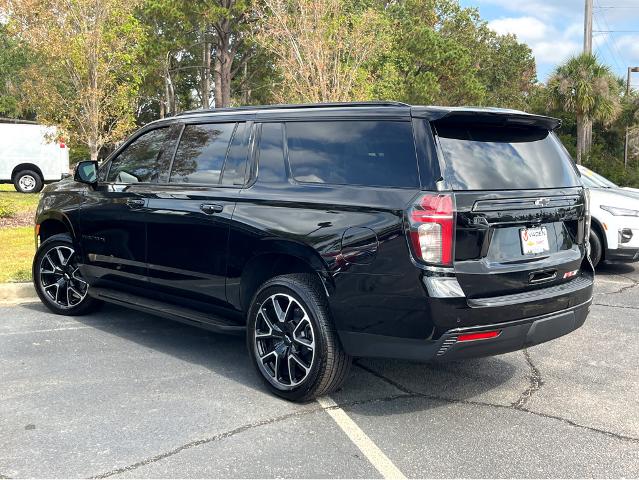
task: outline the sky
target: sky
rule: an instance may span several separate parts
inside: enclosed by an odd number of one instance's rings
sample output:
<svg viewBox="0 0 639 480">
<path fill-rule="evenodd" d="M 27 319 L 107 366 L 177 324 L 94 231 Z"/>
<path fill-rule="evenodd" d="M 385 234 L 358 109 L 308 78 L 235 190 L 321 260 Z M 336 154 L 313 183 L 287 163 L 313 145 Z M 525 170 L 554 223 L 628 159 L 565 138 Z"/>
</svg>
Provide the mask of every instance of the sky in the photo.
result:
<svg viewBox="0 0 639 480">
<path fill-rule="evenodd" d="M 530 45 L 536 60 L 538 80 L 542 82 L 546 81 L 556 66 L 572 55 L 580 52 L 583 48 L 584 0 L 460 0 L 461 6 L 478 8 L 483 19 L 489 22 L 489 26 L 498 33 L 514 33 L 519 40 Z M 628 66 L 639 66 L 639 0 L 594 0 L 593 29 L 593 51 L 603 63 L 607 64 L 616 75 L 626 78 Z M 630 80 L 633 87 L 639 89 L 639 73 L 634 73 Z"/>
</svg>

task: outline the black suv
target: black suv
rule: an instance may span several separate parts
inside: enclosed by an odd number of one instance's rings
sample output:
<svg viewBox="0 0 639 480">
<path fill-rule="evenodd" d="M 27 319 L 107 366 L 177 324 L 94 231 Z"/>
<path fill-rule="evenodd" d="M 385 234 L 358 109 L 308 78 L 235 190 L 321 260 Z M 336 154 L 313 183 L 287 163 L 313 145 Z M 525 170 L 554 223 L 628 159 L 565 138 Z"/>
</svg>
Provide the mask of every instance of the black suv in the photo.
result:
<svg viewBox="0 0 639 480">
<path fill-rule="evenodd" d="M 582 326 L 590 309 L 594 273 L 588 258 L 589 202 L 574 164 L 553 131 L 561 124 L 558 120 L 511 110 L 412 106 L 391 102 L 258 107 L 188 112 L 152 123 L 139 130 L 101 164 L 81 161 L 73 177 L 45 188 L 36 216 L 37 251 L 33 265 L 34 284 L 43 303 L 55 313 L 74 315 L 88 312 L 104 301 L 164 316 L 217 332 L 246 333 L 248 349 L 259 374 L 273 392 L 291 400 L 307 400 L 338 389 L 346 377 L 352 357 L 388 357 L 415 360 L 445 360 L 504 353 L 556 338 Z"/>
</svg>

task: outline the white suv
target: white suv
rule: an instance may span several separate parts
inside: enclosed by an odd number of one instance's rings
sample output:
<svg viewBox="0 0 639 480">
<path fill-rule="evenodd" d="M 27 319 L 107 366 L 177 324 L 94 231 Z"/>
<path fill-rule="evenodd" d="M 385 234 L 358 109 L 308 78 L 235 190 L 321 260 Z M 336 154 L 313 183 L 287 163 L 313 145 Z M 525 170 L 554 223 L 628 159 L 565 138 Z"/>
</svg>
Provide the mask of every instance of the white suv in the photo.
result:
<svg viewBox="0 0 639 480">
<path fill-rule="evenodd" d="M 15 121 L 18 123 L 0 122 L 0 183 L 13 183 L 18 192 L 27 193 L 35 193 L 41 190 L 45 182 L 61 180 L 69 171 L 69 149 L 61 138 L 56 128 L 39 125 L 34 122 Z"/>
<path fill-rule="evenodd" d="M 590 189 L 592 224 L 590 239 L 591 249 L 591 260 L 595 266 L 603 260 L 631 262 L 639 260 L 639 191 L 635 189 L 625 189 L 620 187 L 607 179 L 583 166 L 578 166 L 584 186 Z"/>
</svg>

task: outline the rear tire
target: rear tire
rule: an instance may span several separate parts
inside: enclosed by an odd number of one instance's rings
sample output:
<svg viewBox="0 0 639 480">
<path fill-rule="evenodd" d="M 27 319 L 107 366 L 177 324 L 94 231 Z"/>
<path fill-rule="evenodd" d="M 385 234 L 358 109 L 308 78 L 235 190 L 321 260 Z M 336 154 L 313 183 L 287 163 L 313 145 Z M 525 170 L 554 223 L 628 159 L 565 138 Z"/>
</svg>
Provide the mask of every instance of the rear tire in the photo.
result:
<svg viewBox="0 0 639 480">
<path fill-rule="evenodd" d="M 14 186 L 17 191 L 21 193 L 37 193 L 42 190 L 44 183 L 42 177 L 38 173 L 31 170 L 24 170 L 16 173 L 13 180 Z"/>
<path fill-rule="evenodd" d="M 271 392 L 288 400 L 301 402 L 308 401 L 335 391 L 343 384 L 350 368 L 351 358 L 343 350 L 331 319 L 327 300 L 318 278 L 311 274 L 290 274 L 276 277 L 263 284 L 253 298 L 248 312 L 247 331 L 247 346 L 257 372 Z"/>
<path fill-rule="evenodd" d="M 34 258 L 32 270 L 35 290 L 42 302 L 48 309 L 57 314 L 75 316 L 82 315 L 95 311 L 103 303 L 87 295 L 89 286 L 78 271 L 76 252 L 71 237 L 67 234 L 58 234 L 52 236 L 43 242 L 38 249 Z"/>
<path fill-rule="evenodd" d="M 597 267 L 597 265 L 601 262 L 603 255 L 603 243 L 597 232 L 591 230 L 589 239 L 590 245 L 590 257 L 593 267 Z"/>
</svg>

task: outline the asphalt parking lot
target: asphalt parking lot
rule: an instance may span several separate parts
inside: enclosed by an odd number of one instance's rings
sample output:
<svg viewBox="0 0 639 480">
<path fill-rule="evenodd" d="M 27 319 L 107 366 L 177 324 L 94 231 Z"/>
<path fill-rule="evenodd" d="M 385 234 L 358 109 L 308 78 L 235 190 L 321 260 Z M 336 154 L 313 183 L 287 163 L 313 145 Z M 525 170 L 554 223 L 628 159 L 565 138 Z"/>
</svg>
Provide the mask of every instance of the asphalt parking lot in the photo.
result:
<svg viewBox="0 0 639 480">
<path fill-rule="evenodd" d="M 446 364 L 421 364 L 376 360 L 357 360 L 346 386 L 329 399 L 298 406 L 267 394 L 249 363 L 242 338 L 220 336 L 166 320 L 110 306 L 89 317 L 70 318 L 51 315 L 38 303 L 0 307 L 0 477 L 381 477 L 379 462 L 408 477 L 639 477 L 639 266 L 605 266 L 597 278 L 595 304 L 585 326 L 566 337 L 513 354 Z M 345 425 L 335 413 L 345 412 L 352 422 Z M 363 432 L 367 448 L 360 450 L 356 444 Z"/>
</svg>

